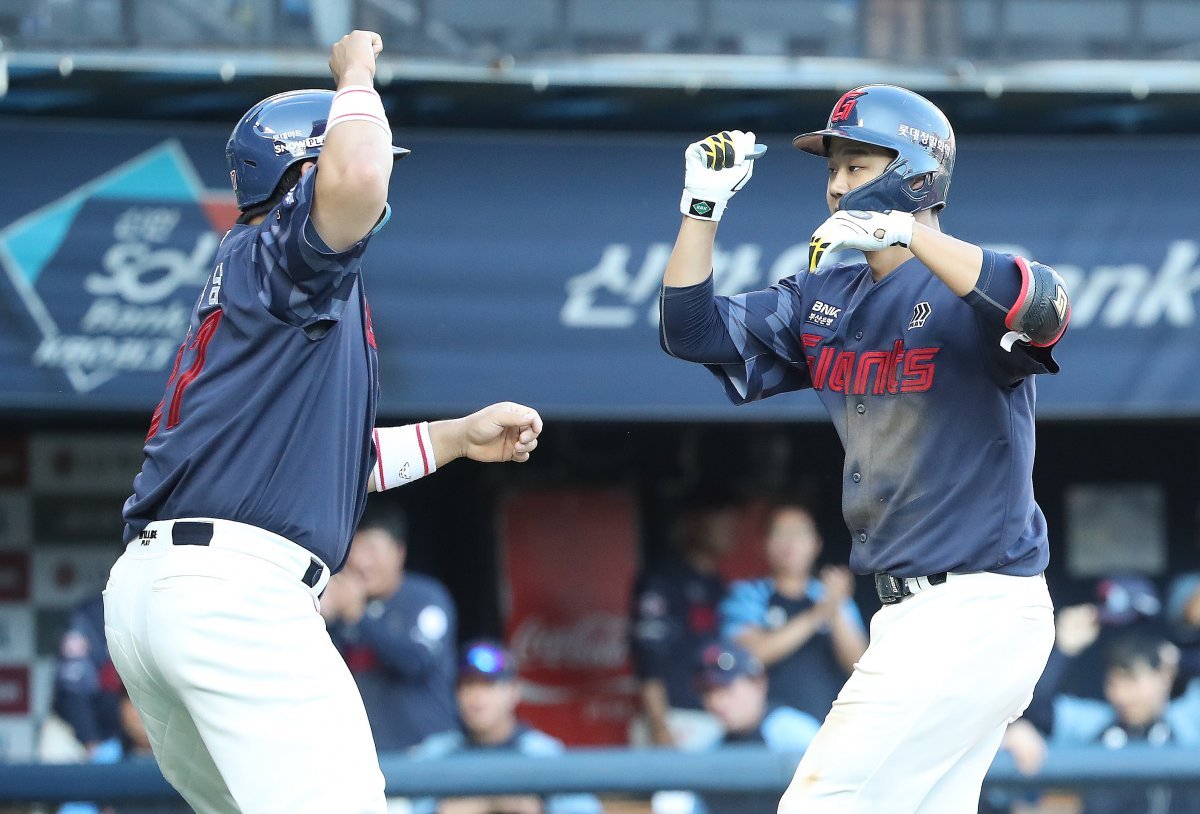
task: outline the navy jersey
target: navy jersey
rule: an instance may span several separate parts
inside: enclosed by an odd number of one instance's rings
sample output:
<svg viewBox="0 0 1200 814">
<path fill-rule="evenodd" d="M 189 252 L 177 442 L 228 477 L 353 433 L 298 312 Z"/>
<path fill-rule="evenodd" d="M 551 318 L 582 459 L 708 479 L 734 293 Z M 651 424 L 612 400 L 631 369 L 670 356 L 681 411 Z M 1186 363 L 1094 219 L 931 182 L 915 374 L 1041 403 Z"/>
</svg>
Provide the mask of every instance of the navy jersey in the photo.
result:
<svg viewBox="0 0 1200 814">
<path fill-rule="evenodd" d="M 642 679 L 657 679 L 664 682 L 670 707 L 700 709 L 702 704 L 695 686 L 695 675 L 702 648 L 717 637 L 718 606 L 725 592 L 724 582 L 717 574 L 698 571 L 681 560 L 675 559 L 641 573 L 637 578 L 632 597 L 631 649 L 636 675 Z"/>
<path fill-rule="evenodd" d="M 1035 373 L 1058 372 L 1048 350 L 1015 345 L 1010 352 L 1002 349 L 1003 314 L 974 291 L 961 299 L 914 257 L 877 282 L 866 263 L 844 264 L 787 278 L 767 289 L 731 297 L 713 297 L 710 281 L 688 288 L 663 288 L 663 345 L 673 354 L 706 364 L 724 383 L 728 398 L 739 404 L 802 388 L 813 388 L 830 414 L 845 449 L 842 510 L 851 535 L 850 565 L 858 574 L 885 571 L 904 578 L 948 571 L 1034 575 L 1043 571 L 1048 561 L 1046 524 L 1033 495 Z M 1020 276 L 1013 258 L 986 251 L 979 286 L 999 302 L 1015 302 Z M 680 335 L 695 327 L 696 313 L 677 300 L 705 301 L 720 342 L 706 342 L 700 359 L 690 353 Z"/>
<path fill-rule="evenodd" d="M 791 707 L 823 720 L 849 675 L 837 659 L 829 626 L 824 624 L 802 646 L 767 669 L 769 697 L 773 703 Z M 794 617 L 810 610 L 824 597 L 824 587 L 818 579 L 810 579 L 803 597 L 793 598 L 779 594 L 772 578 L 734 582 L 720 608 L 722 638 L 733 642 L 748 626 L 776 631 Z M 838 610 L 845 621 L 865 632 L 862 617 L 852 599 L 847 599 Z"/>
<path fill-rule="evenodd" d="M 309 217 L 318 169 L 313 169 L 258 226 L 237 225 L 223 238 L 211 273 L 192 314 L 189 332 L 178 354 L 163 399 L 152 420 L 142 467 L 124 509 L 127 543 L 151 521 L 193 517 L 219 518 L 250 524 L 282 536 L 308 549 L 335 570 L 340 568 L 363 509 L 375 453 L 371 441 L 378 396 L 378 368 L 374 337 L 360 273 L 361 260 L 370 236 L 343 252 L 331 252 L 319 237 Z"/>
<path fill-rule="evenodd" d="M 84 744 L 95 744 L 121 734 L 119 711 L 123 688 L 109 655 L 104 629 L 103 597 L 97 596 L 83 602 L 71 612 L 68 627 L 61 640 L 59 658 L 55 666 L 53 710 L 71 726 L 78 740 Z"/>
<path fill-rule="evenodd" d="M 407 571 L 398 591 L 389 598 L 369 601 L 363 616 L 357 623 L 331 626 L 330 635 L 345 658 L 359 688 L 378 750 L 406 749 L 432 734 L 455 728 L 458 720 L 454 691 L 456 672 L 456 613 L 452 598 L 440 581 Z"/>
</svg>

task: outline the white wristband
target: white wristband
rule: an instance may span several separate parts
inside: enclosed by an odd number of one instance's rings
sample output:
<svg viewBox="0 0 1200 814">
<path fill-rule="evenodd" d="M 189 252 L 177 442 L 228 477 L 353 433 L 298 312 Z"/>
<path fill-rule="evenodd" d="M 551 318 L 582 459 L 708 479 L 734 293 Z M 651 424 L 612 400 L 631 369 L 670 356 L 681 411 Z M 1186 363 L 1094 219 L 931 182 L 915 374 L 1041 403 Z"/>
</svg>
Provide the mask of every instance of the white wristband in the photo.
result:
<svg viewBox="0 0 1200 814">
<path fill-rule="evenodd" d="M 680 207 L 681 213 L 693 219 L 716 222 L 720 220 L 727 205 L 727 201 L 714 201 L 698 198 L 685 188 L 682 195 Z"/>
<path fill-rule="evenodd" d="M 369 86 L 361 85 L 351 85 L 339 89 L 333 98 L 326 127 L 326 135 L 338 124 L 348 121 L 367 121 L 377 125 L 390 135 L 391 129 L 378 92 Z"/>
<path fill-rule="evenodd" d="M 376 491 L 381 491 L 412 482 L 436 471 L 436 461 L 427 421 L 417 424 L 374 429 L 373 438 L 377 458 L 375 470 Z"/>
</svg>

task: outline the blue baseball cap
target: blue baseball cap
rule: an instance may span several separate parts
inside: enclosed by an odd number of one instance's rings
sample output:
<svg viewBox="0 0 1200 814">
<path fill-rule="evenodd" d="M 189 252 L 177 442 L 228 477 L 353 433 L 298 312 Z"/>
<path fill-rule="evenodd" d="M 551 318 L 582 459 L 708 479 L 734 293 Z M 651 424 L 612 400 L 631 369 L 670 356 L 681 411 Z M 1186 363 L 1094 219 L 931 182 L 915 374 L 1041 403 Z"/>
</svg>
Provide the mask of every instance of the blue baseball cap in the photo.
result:
<svg viewBox="0 0 1200 814">
<path fill-rule="evenodd" d="M 765 669 L 761 662 L 744 648 L 732 643 L 711 643 L 701 651 L 699 668 L 696 675 L 696 684 L 701 692 L 719 687 L 727 686 L 740 677 L 758 678 L 765 675 Z"/>
<path fill-rule="evenodd" d="M 458 680 L 479 679 L 490 681 L 511 681 L 517 678 L 517 667 L 513 656 L 500 642 L 490 639 L 478 639 L 469 642 L 463 647 L 459 663 Z"/>
<path fill-rule="evenodd" d="M 1097 586 L 1096 591 L 1100 619 L 1102 623 L 1112 625 L 1127 625 L 1138 621 L 1157 617 L 1163 608 L 1157 587 L 1148 577 L 1138 574 L 1116 574 L 1100 581 Z"/>
</svg>

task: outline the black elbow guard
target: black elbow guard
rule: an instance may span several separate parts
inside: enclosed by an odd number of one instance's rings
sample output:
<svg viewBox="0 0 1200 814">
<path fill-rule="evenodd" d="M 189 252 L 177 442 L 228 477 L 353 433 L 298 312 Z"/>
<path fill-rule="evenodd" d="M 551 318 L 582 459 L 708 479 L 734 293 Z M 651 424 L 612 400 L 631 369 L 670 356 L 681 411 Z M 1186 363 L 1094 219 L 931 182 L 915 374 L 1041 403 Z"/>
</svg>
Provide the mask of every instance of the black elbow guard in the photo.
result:
<svg viewBox="0 0 1200 814">
<path fill-rule="evenodd" d="M 1066 329 L 1070 316 L 1070 304 L 1065 284 L 1060 276 L 1052 267 L 1016 256 L 1015 261 L 1021 272 L 1022 280 L 1020 293 L 1016 301 L 1006 314 L 1005 324 L 1012 333 L 1011 341 L 1023 341 L 1035 347 L 1048 347 L 1055 344 Z"/>
</svg>

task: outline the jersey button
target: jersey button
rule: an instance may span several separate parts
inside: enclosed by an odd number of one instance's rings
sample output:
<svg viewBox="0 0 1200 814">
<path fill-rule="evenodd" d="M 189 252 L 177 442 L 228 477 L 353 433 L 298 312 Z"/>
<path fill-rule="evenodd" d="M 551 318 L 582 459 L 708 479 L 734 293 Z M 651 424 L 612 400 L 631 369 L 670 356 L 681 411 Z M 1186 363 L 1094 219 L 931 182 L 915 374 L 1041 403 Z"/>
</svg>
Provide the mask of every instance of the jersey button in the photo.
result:
<svg viewBox="0 0 1200 814">
<path fill-rule="evenodd" d="M 855 483 L 859 483 L 861 480 L 861 474 L 857 472 L 852 474 L 852 481 Z"/>
<path fill-rule="evenodd" d="M 864 531 L 860 531 L 857 536 L 858 543 L 865 543 L 867 540 L 867 535 Z"/>
<path fill-rule="evenodd" d="M 864 414 L 866 410 L 865 405 L 861 403 L 859 403 L 856 408 L 857 412 L 860 414 Z"/>
<path fill-rule="evenodd" d="M 863 336 L 864 335 L 862 331 L 857 331 L 855 334 L 855 338 L 858 340 L 862 340 Z"/>
</svg>

